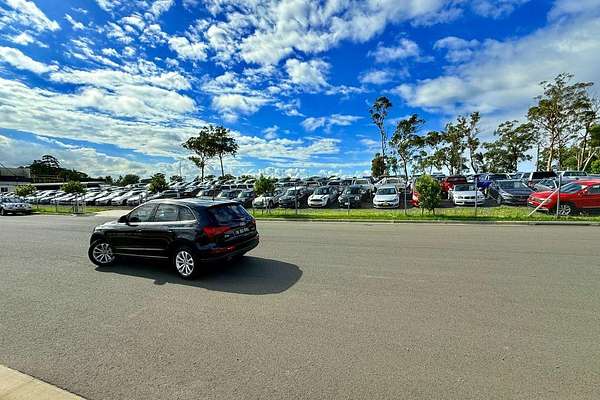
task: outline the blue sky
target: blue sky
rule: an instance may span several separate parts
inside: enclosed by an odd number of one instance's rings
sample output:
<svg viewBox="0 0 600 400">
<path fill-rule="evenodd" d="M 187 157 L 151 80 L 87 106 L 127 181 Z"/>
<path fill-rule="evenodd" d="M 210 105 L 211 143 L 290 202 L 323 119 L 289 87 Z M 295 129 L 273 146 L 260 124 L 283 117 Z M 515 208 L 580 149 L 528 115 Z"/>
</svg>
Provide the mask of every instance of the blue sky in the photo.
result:
<svg viewBox="0 0 600 400">
<path fill-rule="evenodd" d="M 481 138 L 490 139 L 495 127 L 504 120 L 521 119 L 539 91 L 539 83 L 563 72 L 575 73 L 577 79 L 600 83 L 600 0 L 554 1 L 518 0 L 282 0 L 73 0 L 0 0 L 0 162 L 9 165 L 24 165 L 46 153 L 55 154 L 66 166 L 97 175 L 135 173 L 146 175 L 159 171 L 173 174 L 181 168 L 187 177 L 197 174 L 180 145 L 206 123 L 221 124 L 231 129 L 241 147 L 237 158 L 226 160 L 227 171 L 235 174 L 264 172 L 279 175 L 305 175 L 319 173 L 351 175 L 366 173 L 378 145 L 378 133 L 369 118 L 368 107 L 378 95 L 387 95 L 393 103 L 388 124 L 416 112 L 428 122 L 423 130 L 438 129 L 457 116 L 479 110 L 482 114 Z"/>
</svg>

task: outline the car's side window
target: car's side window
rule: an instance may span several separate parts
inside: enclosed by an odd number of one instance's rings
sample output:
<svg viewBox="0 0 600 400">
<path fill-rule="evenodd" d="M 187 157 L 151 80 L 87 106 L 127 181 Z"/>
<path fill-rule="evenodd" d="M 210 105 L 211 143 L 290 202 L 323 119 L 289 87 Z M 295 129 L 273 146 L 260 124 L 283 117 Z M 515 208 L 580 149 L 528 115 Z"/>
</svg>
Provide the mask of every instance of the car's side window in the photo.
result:
<svg viewBox="0 0 600 400">
<path fill-rule="evenodd" d="M 178 206 L 171 204 L 160 204 L 157 209 L 154 218 L 154 222 L 172 222 L 178 220 Z"/>
<path fill-rule="evenodd" d="M 595 186 L 591 186 L 588 191 L 589 194 L 593 194 L 595 195 L 600 194 L 600 185 L 593 185 Z"/>
<path fill-rule="evenodd" d="M 191 221 L 196 220 L 196 218 L 190 209 L 186 207 L 181 207 L 180 205 L 179 210 L 179 221 Z"/>
<path fill-rule="evenodd" d="M 155 206 L 154 204 L 148 204 L 141 206 L 134 210 L 129 214 L 129 222 L 148 222 L 151 220 Z"/>
</svg>

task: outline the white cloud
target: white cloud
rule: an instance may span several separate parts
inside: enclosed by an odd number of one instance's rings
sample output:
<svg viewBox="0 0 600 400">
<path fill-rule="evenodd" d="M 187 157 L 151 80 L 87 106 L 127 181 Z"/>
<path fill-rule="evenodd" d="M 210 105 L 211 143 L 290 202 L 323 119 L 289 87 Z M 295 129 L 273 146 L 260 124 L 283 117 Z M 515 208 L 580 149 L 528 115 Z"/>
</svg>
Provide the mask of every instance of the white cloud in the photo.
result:
<svg viewBox="0 0 600 400">
<path fill-rule="evenodd" d="M 276 125 L 274 125 L 263 130 L 264 136 L 265 139 L 270 140 L 276 139 L 278 136 L 279 127 Z"/>
<path fill-rule="evenodd" d="M 218 40 L 209 40 L 209 44 L 218 52 L 221 59 L 237 58 L 249 63 L 266 64 L 275 64 L 295 53 L 316 54 L 326 51 L 344 41 L 365 42 L 382 32 L 389 23 L 399 24 L 408 21 L 417 19 L 428 20 L 430 24 L 437 20 L 447 20 L 450 9 L 455 14 L 453 6 L 456 2 L 448 0 L 432 0 L 422 1 L 406 0 L 360 1 L 341 0 L 325 2 L 310 0 L 291 0 L 287 1 L 257 0 L 242 2 L 231 0 L 213 0 L 208 2 L 207 7 L 214 16 L 226 13 L 225 17 L 210 23 L 207 31 L 213 39 L 218 36 Z M 232 33 L 236 34 L 236 40 L 231 41 Z"/>
<path fill-rule="evenodd" d="M 539 81 L 552 79 L 561 72 L 569 72 L 574 74 L 578 81 L 600 82 L 600 71 L 597 67 L 597 56 L 600 52 L 600 18 L 579 17 L 575 19 L 554 24 L 521 38 L 502 41 L 488 40 L 482 43 L 481 47 L 474 51 L 470 61 L 452 68 L 446 74 L 436 78 L 423 80 L 415 84 L 406 84 L 398 86 L 395 90 L 411 107 L 419 107 L 435 112 L 460 113 L 478 110 L 483 113 L 524 114 L 536 95 L 540 93 Z"/>
<path fill-rule="evenodd" d="M 328 72 L 331 66 L 327 62 L 320 60 L 311 60 L 306 62 L 295 59 L 287 59 L 285 66 L 286 70 L 292 83 L 310 88 L 318 88 L 328 86 L 326 78 Z"/>
<path fill-rule="evenodd" d="M 111 11 L 115 8 L 121 5 L 121 0 L 96 0 L 96 2 L 100 8 L 104 10 L 105 11 Z"/>
<path fill-rule="evenodd" d="M 48 30 L 51 31 L 56 31 L 60 29 L 60 25 L 55 21 L 49 19 L 36 5 L 33 1 L 25 0 L 5 0 L 6 4 L 14 10 L 10 11 L 1 9 L 0 10 L 8 20 L 24 25 L 39 32 Z"/>
<path fill-rule="evenodd" d="M 118 57 L 119 55 L 119 53 L 113 48 L 104 48 L 100 51 L 105 55 L 107 56 Z"/>
<path fill-rule="evenodd" d="M 387 47 L 380 43 L 378 44 L 376 49 L 368 53 L 368 55 L 373 57 L 378 63 L 387 63 L 393 61 L 418 57 L 420 54 L 419 46 L 414 41 L 405 38 L 401 38 L 396 46 Z"/>
<path fill-rule="evenodd" d="M 24 54 L 19 50 L 14 48 L 0 46 L 0 62 L 7 63 L 16 68 L 22 70 L 27 70 L 38 74 L 42 74 L 59 69 L 53 65 L 52 66 L 41 63 L 32 59 L 28 56 Z"/>
<path fill-rule="evenodd" d="M 14 43 L 25 46 L 29 44 L 33 43 L 36 41 L 31 35 L 26 32 L 23 32 L 15 36 L 9 38 Z"/>
<path fill-rule="evenodd" d="M 393 80 L 393 73 L 388 70 L 370 70 L 372 71 L 367 71 L 361 74 L 359 78 L 360 82 L 364 84 L 370 84 L 381 85 L 389 82 Z"/>
<path fill-rule="evenodd" d="M 65 18 L 71 25 L 74 30 L 81 30 L 85 29 L 85 26 L 83 24 L 83 23 L 77 21 L 72 17 L 68 14 L 65 14 Z"/>
<path fill-rule="evenodd" d="M 495 18 L 500 18 L 508 15 L 513 12 L 515 8 L 530 1 L 531 0 L 474 0 L 472 4 L 473 11 L 481 16 Z M 575 0 L 576 2 L 580 0 Z"/>
<path fill-rule="evenodd" d="M 269 99 L 262 97 L 256 97 L 239 94 L 230 93 L 228 94 L 217 95 L 212 98 L 212 106 L 223 113 L 222 116 L 225 121 L 232 122 L 237 120 L 239 114 L 246 115 L 252 114 L 258 111 L 261 107 L 269 102 Z"/>
<path fill-rule="evenodd" d="M 433 48 L 437 50 L 447 50 L 446 59 L 451 62 L 463 62 L 469 60 L 473 54 L 473 50 L 480 46 L 480 42 L 474 39 L 469 41 L 464 39 L 453 36 L 449 36 L 435 42 Z"/>
<path fill-rule="evenodd" d="M 552 8 L 549 14 L 549 19 L 554 20 L 564 17 L 579 15 L 583 15 L 592 16 L 600 14 L 600 0 L 579 0 L 575 1 L 571 0 L 555 0 Z"/>
<path fill-rule="evenodd" d="M 162 14 L 167 11 L 173 6 L 174 2 L 174 0 L 154 0 L 154 1 L 148 11 L 149 14 L 155 19 L 159 17 Z"/>
<path fill-rule="evenodd" d="M 334 114 L 328 117 L 311 117 L 307 118 L 301 123 L 304 128 L 308 131 L 314 131 L 319 128 L 324 127 L 327 132 L 334 126 L 348 126 L 361 119 L 362 117 L 351 115 Z"/>
<path fill-rule="evenodd" d="M 142 30 L 143 30 L 146 25 L 146 24 L 143 19 L 143 18 L 138 15 L 134 14 L 131 15 L 126 17 L 121 18 L 121 22 L 134 27 L 141 31 Z"/>
<path fill-rule="evenodd" d="M 178 58 L 186 60 L 198 61 L 202 61 L 206 60 L 207 56 L 206 51 L 207 47 L 205 43 L 199 42 L 191 42 L 185 37 L 172 37 L 168 40 L 170 48 L 178 54 Z"/>
</svg>

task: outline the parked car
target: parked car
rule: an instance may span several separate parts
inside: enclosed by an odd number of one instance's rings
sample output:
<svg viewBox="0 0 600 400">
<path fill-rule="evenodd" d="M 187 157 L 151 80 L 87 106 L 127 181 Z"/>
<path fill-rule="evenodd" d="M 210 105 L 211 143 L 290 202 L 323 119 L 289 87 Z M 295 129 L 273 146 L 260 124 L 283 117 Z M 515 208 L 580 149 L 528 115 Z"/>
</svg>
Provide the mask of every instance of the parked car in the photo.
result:
<svg viewBox="0 0 600 400">
<path fill-rule="evenodd" d="M 312 194 L 308 198 L 308 206 L 311 207 L 323 208 L 328 206 L 336 201 L 338 197 L 339 193 L 337 188 L 333 186 L 322 186 L 316 188 Z"/>
<path fill-rule="evenodd" d="M 302 187 L 295 188 L 291 188 L 287 189 L 285 193 L 278 199 L 278 203 L 280 207 L 285 208 L 296 208 L 296 204 L 298 208 L 300 208 L 306 205 L 308 196 L 309 194 L 307 190 Z"/>
<path fill-rule="evenodd" d="M 213 198 L 217 196 L 218 195 L 218 191 L 215 189 L 207 189 L 200 191 L 196 196 L 196 197 L 201 198 Z"/>
<path fill-rule="evenodd" d="M 135 196 L 139 196 L 142 192 L 142 190 L 132 190 L 130 191 L 125 193 L 119 196 L 115 197 L 111 200 L 110 204 L 114 206 L 120 206 L 125 205 L 128 199 Z"/>
<path fill-rule="evenodd" d="M 251 207 L 252 203 L 256 196 L 255 192 L 252 190 L 242 190 L 238 195 L 236 199 L 235 200 L 239 203 L 245 207 Z"/>
<path fill-rule="evenodd" d="M 551 191 L 555 190 L 558 186 L 558 181 L 555 179 L 551 178 L 549 179 L 545 179 L 541 180 L 534 185 L 532 189 L 537 192 L 547 191 Z"/>
<path fill-rule="evenodd" d="M 32 210 L 31 205 L 23 201 L 16 197 L 3 196 L 0 200 L 0 215 L 4 216 L 8 214 L 31 214 Z"/>
<path fill-rule="evenodd" d="M 365 195 L 362 186 L 355 185 L 346 187 L 339 197 L 338 200 L 339 206 L 345 208 L 358 208 L 360 207 Z"/>
<path fill-rule="evenodd" d="M 557 174 L 553 171 L 538 171 L 534 172 L 528 172 L 523 175 L 522 180 L 529 186 L 534 188 L 535 184 L 544 179 L 557 178 Z"/>
<path fill-rule="evenodd" d="M 280 191 L 276 191 L 272 193 L 266 193 L 261 195 L 257 197 L 253 200 L 253 208 L 268 208 L 273 209 L 278 203 L 279 198 L 284 193 Z"/>
<path fill-rule="evenodd" d="M 215 202 L 198 199 L 183 199 L 179 200 L 157 200 L 146 203 L 136 208 L 116 221 L 97 226 L 91 236 L 88 256 L 93 263 L 100 266 L 112 265 L 120 256 L 130 256 L 169 259 L 181 277 L 188 279 L 200 272 L 206 262 L 225 261 L 242 256 L 259 244 L 259 237 L 254 218 L 240 205 L 234 202 Z"/>
<path fill-rule="evenodd" d="M 456 184 L 450 189 L 448 193 L 448 197 L 452 200 L 455 206 L 478 205 L 483 205 L 485 202 L 485 195 L 477 188 L 474 183 L 467 183 L 465 184 Z"/>
<path fill-rule="evenodd" d="M 440 183 L 442 195 L 444 197 L 448 197 L 448 193 L 449 191 L 454 185 L 459 184 L 466 184 L 467 180 L 465 176 L 461 175 L 452 175 L 454 176 L 449 176 L 442 179 Z"/>
<path fill-rule="evenodd" d="M 600 210 L 600 179 L 583 179 L 571 182 L 561 188 L 560 195 L 552 191 L 539 192 L 535 192 L 530 195 L 528 201 L 528 205 L 532 207 L 536 207 L 540 206 L 538 210 L 543 211 L 555 211 L 558 203 L 558 211 L 559 215 L 566 216 L 575 214 L 582 211 L 596 211 Z"/>
<path fill-rule="evenodd" d="M 395 185 L 383 185 L 377 190 L 373 199 L 373 206 L 376 208 L 398 208 L 400 203 L 399 195 L 399 191 Z"/>
<path fill-rule="evenodd" d="M 231 189 L 233 190 L 224 190 L 219 193 L 216 197 L 216 199 L 221 200 L 233 200 L 237 198 L 241 191 L 236 189 Z"/>
<path fill-rule="evenodd" d="M 375 187 L 368 178 L 356 178 L 352 183 L 352 185 L 359 185 L 367 195 L 370 195 L 375 192 Z"/>
<path fill-rule="evenodd" d="M 95 204 L 98 205 L 110 205 L 112 199 L 116 197 L 120 196 L 128 192 L 127 190 L 117 190 L 104 197 L 98 198 L 95 200 Z"/>
<path fill-rule="evenodd" d="M 576 177 L 584 177 L 588 174 L 584 171 L 569 170 L 565 170 L 563 171 L 558 171 L 558 176 L 563 178 Z"/>
<path fill-rule="evenodd" d="M 520 180 L 499 180 L 492 183 L 488 190 L 488 195 L 495 200 L 498 205 L 504 204 L 517 205 L 526 205 L 529 195 L 534 191 Z"/>
</svg>

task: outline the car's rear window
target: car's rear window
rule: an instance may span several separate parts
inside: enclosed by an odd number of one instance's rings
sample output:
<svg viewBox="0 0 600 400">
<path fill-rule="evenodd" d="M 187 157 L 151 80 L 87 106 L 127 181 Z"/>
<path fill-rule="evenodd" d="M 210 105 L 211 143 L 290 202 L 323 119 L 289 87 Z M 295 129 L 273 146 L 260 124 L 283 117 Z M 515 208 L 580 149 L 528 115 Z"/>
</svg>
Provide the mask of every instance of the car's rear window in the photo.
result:
<svg viewBox="0 0 600 400">
<path fill-rule="evenodd" d="M 207 210 L 212 220 L 213 219 L 216 224 L 221 225 L 226 225 L 236 221 L 238 221 L 246 218 L 250 216 L 245 209 L 240 205 L 234 204 L 229 205 L 225 205 L 221 206 L 211 207 Z"/>
<path fill-rule="evenodd" d="M 466 182 L 466 178 L 464 177 L 450 177 L 446 180 L 449 182 Z"/>
<path fill-rule="evenodd" d="M 532 179 L 543 179 L 547 178 L 556 177 L 557 176 L 555 172 L 551 171 L 540 171 L 536 172 L 533 172 L 532 175 Z"/>
</svg>

